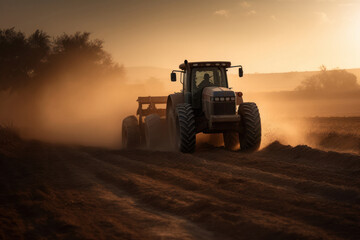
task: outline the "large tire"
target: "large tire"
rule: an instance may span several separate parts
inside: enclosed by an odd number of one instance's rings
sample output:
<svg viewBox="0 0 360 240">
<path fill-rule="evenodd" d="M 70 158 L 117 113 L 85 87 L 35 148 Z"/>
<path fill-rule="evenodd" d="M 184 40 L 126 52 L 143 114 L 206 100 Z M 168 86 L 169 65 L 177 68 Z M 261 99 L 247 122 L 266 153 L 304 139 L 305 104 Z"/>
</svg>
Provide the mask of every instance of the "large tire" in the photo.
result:
<svg viewBox="0 0 360 240">
<path fill-rule="evenodd" d="M 196 143 L 196 137 L 195 116 L 191 105 L 186 103 L 184 103 L 182 104 L 177 105 L 176 112 L 179 129 L 179 141 L 178 145 L 181 152 L 187 153 L 191 153 L 195 151 Z"/>
<path fill-rule="evenodd" d="M 156 114 L 149 114 L 145 119 L 144 127 L 145 135 L 145 140 L 147 148 L 152 149 L 153 149 L 161 145 L 162 141 L 163 134 L 162 129 L 160 116 Z"/>
<path fill-rule="evenodd" d="M 224 132 L 223 135 L 224 145 L 226 149 L 231 150 L 236 150 L 239 144 L 239 134 L 238 132 L 234 132 L 226 131 L 228 132 Z"/>
<path fill-rule="evenodd" d="M 167 113 L 168 129 L 169 137 L 169 141 L 172 147 L 176 151 L 180 151 L 186 153 L 190 153 L 195 151 L 196 142 L 196 138 L 195 117 L 191 105 L 186 103 L 177 105 L 175 112 L 173 109 L 169 109 Z"/>
<path fill-rule="evenodd" d="M 241 151 L 252 152 L 258 150 L 260 146 L 261 140 L 261 121 L 259 111 L 256 104 L 252 102 L 248 102 L 240 104 L 238 112 L 241 116 L 242 128 L 242 132 L 239 136 L 240 147 Z"/>
<path fill-rule="evenodd" d="M 139 147 L 141 138 L 139 125 L 136 117 L 132 115 L 125 118 L 122 123 L 122 147 L 125 149 L 133 149 Z"/>
</svg>

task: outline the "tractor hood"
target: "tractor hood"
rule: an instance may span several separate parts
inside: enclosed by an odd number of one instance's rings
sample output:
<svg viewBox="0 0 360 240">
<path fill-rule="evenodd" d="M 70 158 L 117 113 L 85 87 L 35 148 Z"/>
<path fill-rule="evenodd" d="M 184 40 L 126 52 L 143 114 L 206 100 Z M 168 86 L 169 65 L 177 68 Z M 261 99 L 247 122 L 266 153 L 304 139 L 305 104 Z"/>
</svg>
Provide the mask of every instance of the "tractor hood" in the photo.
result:
<svg viewBox="0 0 360 240">
<path fill-rule="evenodd" d="M 211 97 L 235 97 L 235 92 L 227 88 L 223 87 L 205 87 L 203 90 L 202 99 L 206 101 L 209 101 Z"/>
<path fill-rule="evenodd" d="M 202 103 L 203 111 L 207 119 L 211 119 L 211 116 L 218 115 L 236 115 L 236 101 L 235 92 L 227 88 L 221 87 L 204 87 L 202 94 Z"/>
</svg>

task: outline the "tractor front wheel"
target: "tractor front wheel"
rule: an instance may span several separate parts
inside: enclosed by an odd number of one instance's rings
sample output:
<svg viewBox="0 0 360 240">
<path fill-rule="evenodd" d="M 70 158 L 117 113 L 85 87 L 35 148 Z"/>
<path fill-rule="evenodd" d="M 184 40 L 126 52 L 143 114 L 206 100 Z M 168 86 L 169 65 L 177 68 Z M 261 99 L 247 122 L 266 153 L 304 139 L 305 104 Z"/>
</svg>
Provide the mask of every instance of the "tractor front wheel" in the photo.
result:
<svg viewBox="0 0 360 240">
<path fill-rule="evenodd" d="M 226 131 L 228 132 L 224 132 L 223 135 L 224 145 L 227 150 L 236 150 L 236 149 L 239 144 L 239 133 L 237 132 Z"/>
</svg>

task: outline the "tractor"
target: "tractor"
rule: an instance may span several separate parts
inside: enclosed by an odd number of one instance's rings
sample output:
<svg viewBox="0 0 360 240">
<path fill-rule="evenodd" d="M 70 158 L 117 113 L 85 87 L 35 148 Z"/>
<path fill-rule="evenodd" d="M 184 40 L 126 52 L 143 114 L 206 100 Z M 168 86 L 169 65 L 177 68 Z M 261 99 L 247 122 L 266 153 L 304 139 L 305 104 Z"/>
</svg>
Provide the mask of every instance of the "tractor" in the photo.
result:
<svg viewBox="0 0 360 240">
<path fill-rule="evenodd" d="M 241 65 L 231 67 L 231 62 L 220 61 L 208 62 L 190 62 L 186 60 L 179 66 L 179 70 L 173 70 L 170 75 L 172 83 L 178 79 L 176 73 L 180 73 L 180 80 L 183 86 L 183 91 L 166 96 L 142 97 L 137 98 L 138 104 L 137 117 L 133 115 L 124 119 L 122 125 L 122 144 L 124 149 L 137 148 L 143 145 L 150 149 L 155 149 L 160 144 L 168 143 L 172 150 L 188 153 L 194 152 L 196 147 L 196 133 L 213 134 L 222 134 L 225 148 L 231 150 L 237 150 L 240 146 L 240 151 L 251 152 L 258 150 L 261 142 L 261 123 L 259 111 L 257 105 L 252 102 L 243 102 L 243 92 L 235 92 L 229 88 L 227 74 L 229 68 L 238 68 L 239 77 L 243 77 L 243 69 Z"/>
</svg>

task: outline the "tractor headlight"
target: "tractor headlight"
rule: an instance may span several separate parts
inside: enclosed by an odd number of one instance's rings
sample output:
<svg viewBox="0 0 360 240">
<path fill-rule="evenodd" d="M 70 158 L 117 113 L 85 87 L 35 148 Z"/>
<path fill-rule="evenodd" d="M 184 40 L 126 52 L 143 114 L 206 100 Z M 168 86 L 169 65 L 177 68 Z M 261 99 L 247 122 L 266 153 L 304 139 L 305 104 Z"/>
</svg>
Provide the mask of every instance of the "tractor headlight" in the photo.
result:
<svg viewBox="0 0 360 240">
<path fill-rule="evenodd" d="M 222 102 L 227 101 L 225 102 L 231 101 L 235 101 L 235 97 L 211 97 L 210 100 L 213 101 L 217 102 L 221 101 Z"/>
</svg>

